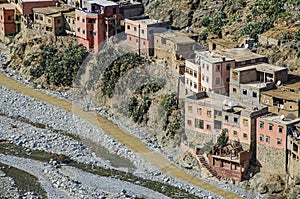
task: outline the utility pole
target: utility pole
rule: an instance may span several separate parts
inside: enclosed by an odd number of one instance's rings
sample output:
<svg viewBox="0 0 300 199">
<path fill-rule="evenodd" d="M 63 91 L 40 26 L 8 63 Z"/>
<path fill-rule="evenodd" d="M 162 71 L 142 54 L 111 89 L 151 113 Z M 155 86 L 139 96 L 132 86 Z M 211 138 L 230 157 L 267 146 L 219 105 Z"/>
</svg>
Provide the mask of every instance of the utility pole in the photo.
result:
<svg viewBox="0 0 300 199">
<path fill-rule="evenodd" d="M 141 54 L 140 43 L 140 23 L 138 26 L 138 52 L 139 58 Z"/>
</svg>

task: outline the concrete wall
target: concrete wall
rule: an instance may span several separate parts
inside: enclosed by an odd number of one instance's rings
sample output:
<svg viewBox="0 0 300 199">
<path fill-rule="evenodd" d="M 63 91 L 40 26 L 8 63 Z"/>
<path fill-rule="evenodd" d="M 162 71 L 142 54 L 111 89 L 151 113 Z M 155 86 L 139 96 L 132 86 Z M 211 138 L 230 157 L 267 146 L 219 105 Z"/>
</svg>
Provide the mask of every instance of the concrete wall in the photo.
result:
<svg viewBox="0 0 300 199">
<path fill-rule="evenodd" d="M 33 10 L 31 9 L 36 8 L 38 8 L 51 6 L 55 6 L 58 1 L 56 0 L 50 0 L 48 1 L 39 1 L 25 2 L 19 1 L 19 5 L 20 5 L 22 10 L 21 11 L 21 12 L 25 18 L 28 17 L 28 16 L 33 14 Z"/>
<path fill-rule="evenodd" d="M 17 28 L 16 23 L 15 25 L 14 20 L 15 10 L 13 9 L 0 9 L 0 33 L 2 36 L 16 33 L 18 31 Z"/>
<path fill-rule="evenodd" d="M 258 163 L 262 166 L 260 169 L 260 171 L 266 173 L 285 174 L 286 172 L 286 154 L 285 150 L 281 150 L 258 144 L 257 147 L 257 159 Z"/>
<path fill-rule="evenodd" d="M 188 129 L 185 129 L 185 134 L 187 137 L 187 142 L 193 144 L 193 145 L 203 147 L 204 144 L 211 141 L 216 142 L 216 135 L 214 134 L 208 134 L 196 132 Z"/>
<path fill-rule="evenodd" d="M 201 91 L 201 70 L 199 64 L 197 64 L 187 60 L 185 60 L 185 71 L 186 69 L 185 76 L 185 88 L 190 91 L 194 93 L 197 93 Z M 196 84 L 197 87 L 195 88 L 194 84 Z M 196 74 L 196 78 L 195 76 Z M 191 84 L 192 82 L 192 86 Z"/>
</svg>

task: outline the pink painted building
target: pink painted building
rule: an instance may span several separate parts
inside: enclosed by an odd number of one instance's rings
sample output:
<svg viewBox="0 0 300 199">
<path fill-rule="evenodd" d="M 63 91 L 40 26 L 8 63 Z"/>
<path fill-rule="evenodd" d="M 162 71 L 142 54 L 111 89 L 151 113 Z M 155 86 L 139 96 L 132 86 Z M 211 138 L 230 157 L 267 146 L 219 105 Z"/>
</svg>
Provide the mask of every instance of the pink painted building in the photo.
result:
<svg viewBox="0 0 300 199">
<path fill-rule="evenodd" d="M 94 1 L 85 1 L 85 8 L 77 9 L 76 12 L 75 22 L 76 28 L 76 35 L 78 39 L 78 43 L 84 45 L 88 49 L 94 49 L 95 52 L 98 52 L 102 43 L 107 40 L 110 36 L 116 35 L 119 28 L 120 19 L 119 8 L 119 4 L 109 1 L 98 0 Z"/>
<path fill-rule="evenodd" d="M 298 129 L 294 126 L 300 123 L 300 118 L 292 117 L 294 118 L 288 118 L 281 115 L 277 115 L 271 112 L 270 114 L 257 118 L 257 130 L 256 134 L 257 140 L 257 160 L 263 169 L 260 170 L 267 172 L 270 167 L 274 168 L 274 172 L 285 173 L 287 170 L 287 152 L 289 143 L 288 142 L 288 135 L 298 137 L 300 138 L 296 129 Z M 296 133 L 298 135 L 292 135 Z M 266 153 L 269 156 L 265 156 Z"/>
<path fill-rule="evenodd" d="M 166 29 L 168 26 L 168 22 L 163 22 L 143 17 L 135 17 L 131 18 L 125 19 L 125 33 L 127 37 L 127 42 L 133 49 L 137 50 L 140 48 L 141 52 L 147 55 L 148 55 L 152 56 L 154 52 L 154 33 L 158 33 L 166 31 Z"/>
</svg>

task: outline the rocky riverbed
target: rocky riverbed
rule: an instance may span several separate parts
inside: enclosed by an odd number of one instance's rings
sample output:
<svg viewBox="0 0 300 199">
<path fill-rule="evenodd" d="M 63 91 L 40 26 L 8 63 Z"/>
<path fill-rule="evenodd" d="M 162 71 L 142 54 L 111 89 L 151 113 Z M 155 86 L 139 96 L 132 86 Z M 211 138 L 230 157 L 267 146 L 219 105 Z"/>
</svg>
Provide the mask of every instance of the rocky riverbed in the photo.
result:
<svg viewBox="0 0 300 199">
<path fill-rule="evenodd" d="M 97 156 L 90 148 L 72 137 L 57 133 L 57 131 L 66 132 L 72 135 L 89 139 L 92 138 L 93 142 L 106 148 L 111 153 L 117 154 L 130 160 L 136 168 L 135 174 L 146 178 L 161 181 L 181 188 L 195 194 L 200 197 L 220 198 L 206 191 L 190 185 L 186 183 L 162 174 L 155 168 L 135 154 L 123 145 L 119 143 L 100 129 L 86 122 L 79 117 L 71 114 L 61 109 L 40 101 L 21 94 L 16 93 L 6 88 L 1 86 L 0 91 L 1 122 L 0 123 L 0 139 L 8 140 L 12 143 L 25 147 L 31 150 L 37 149 L 45 151 L 65 154 L 69 156 L 74 160 L 88 164 L 91 163 L 108 168 L 113 168 L 109 161 Z M 137 129 L 132 129 L 126 126 L 121 122 L 106 115 L 110 119 L 125 129 L 141 138 L 150 147 L 156 150 L 160 150 L 155 141 L 147 138 L 144 133 Z M 246 198 L 253 198 L 253 194 L 233 187 L 225 184 L 215 183 L 219 186 L 231 191 L 233 191 Z M 42 91 L 53 94 L 63 98 L 71 99 L 70 93 L 59 93 L 46 90 Z M 28 85 L 31 85 L 27 81 L 12 72 L 5 71 L 8 75 Z M 17 115 L 21 118 L 25 118 L 34 124 L 37 123 L 43 124 L 46 128 L 40 128 L 17 119 Z M 118 168 L 118 169 L 130 171 L 128 168 Z M 106 112 L 100 111 L 104 116 Z"/>
</svg>

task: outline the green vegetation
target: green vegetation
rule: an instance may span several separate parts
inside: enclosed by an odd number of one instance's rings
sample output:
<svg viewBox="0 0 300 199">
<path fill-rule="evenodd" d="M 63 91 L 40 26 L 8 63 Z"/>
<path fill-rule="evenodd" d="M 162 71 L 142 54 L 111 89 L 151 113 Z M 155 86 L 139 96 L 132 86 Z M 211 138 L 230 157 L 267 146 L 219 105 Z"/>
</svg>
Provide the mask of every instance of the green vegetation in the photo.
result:
<svg viewBox="0 0 300 199">
<path fill-rule="evenodd" d="M 274 22 L 278 17 L 283 16 L 285 15 L 284 4 L 287 2 L 284 0 L 256 0 L 254 6 L 251 11 L 253 16 L 263 16 L 267 17 L 270 21 Z"/>
<path fill-rule="evenodd" d="M 47 194 L 45 190 L 44 190 L 36 177 L 22 170 L 4 164 L 0 162 L 0 165 L 1 169 L 5 174 L 13 179 L 17 188 L 18 188 L 20 195 L 23 195 L 28 192 L 33 192 L 42 198 L 47 198 Z"/>
<path fill-rule="evenodd" d="M 160 182 L 150 180 L 141 178 L 136 176 L 131 173 L 126 172 L 113 169 L 108 169 L 100 167 L 90 164 L 85 164 L 74 161 L 66 162 L 67 165 L 83 170 L 83 171 L 106 177 L 113 177 L 117 179 L 125 181 L 134 183 L 139 181 L 140 185 L 144 187 L 148 188 L 161 193 L 172 198 L 187 198 L 194 199 L 199 198 L 192 194 L 191 194 L 185 190 L 179 188 L 171 185 Z M 27 153 L 25 148 L 19 146 L 4 142 L 0 142 L 0 153 L 5 154 L 26 158 L 37 160 L 44 162 L 49 162 L 50 158 L 56 157 L 57 154 L 36 150 L 31 152 L 32 153 Z"/>
<path fill-rule="evenodd" d="M 172 94 L 165 94 L 159 104 L 158 111 L 159 116 L 161 119 L 163 123 L 163 131 L 166 131 L 166 136 L 169 137 L 174 138 L 174 137 L 182 125 L 182 116 L 181 112 L 177 107 L 177 98 L 176 94 L 172 93 Z"/>
<path fill-rule="evenodd" d="M 260 21 L 256 23 L 247 23 L 245 27 L 240 31 L 241 36 L 248 35 L 252 38 L 256 39 L 258 38 L 258 34 L 260 34 L 267 31 L 268 30 L 273 27 L 273 23 L 272 23 L 268 21 Z"/>
<path fill-rule="evenodd" d="M 294 40 L 296 41 L 300 41 L 300 28 L 294 35 Z"/>
<path fill-rule="evenodd" d="M 145 60 L 134 53 L 125 53 L 113 61 L 105 70 L 102 77 L 102 86 L 101 91 L 102 89 L 103 94 L 111 98 L 113 96 L 113 92 L 116 84 L 120 78 L 126 74 L 129 70 L 139 65 L 143 64 Z"/>
<path fill-rule="evenodd" d="M 88 54 L 86 49 L 81 45 L 69 45 L 65 50 L 60 50 L 56 47 L 52 45 L 41 45 L 41 54 L 39 58 L 38 66 L 35 68 L 30 68 L 30 75 L 35 79 L 40 77 L 45 76 L 47 83 L 57 86 L 71 86 L 76 77 L 78 71 L 81 64 Z M 24 64 L 28 64 L 31 60 L 26 60 Z M 28 58 L 31 59 L 31 57 Z"/>
<path fill-rule="evenodd" d="M 213 34 L 218 35 L 218 37 L 222 37 L 222 27 L 226 25 L 227 23 L 226 17 L 227 19 L 227 17 L 225 13 L 221 11 L 222 12 L 218 12 L 214 17 L 212 17 L 210 22 L 207 28 L 209 32 Z"/>
</svg>

